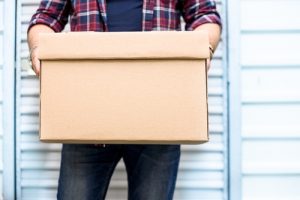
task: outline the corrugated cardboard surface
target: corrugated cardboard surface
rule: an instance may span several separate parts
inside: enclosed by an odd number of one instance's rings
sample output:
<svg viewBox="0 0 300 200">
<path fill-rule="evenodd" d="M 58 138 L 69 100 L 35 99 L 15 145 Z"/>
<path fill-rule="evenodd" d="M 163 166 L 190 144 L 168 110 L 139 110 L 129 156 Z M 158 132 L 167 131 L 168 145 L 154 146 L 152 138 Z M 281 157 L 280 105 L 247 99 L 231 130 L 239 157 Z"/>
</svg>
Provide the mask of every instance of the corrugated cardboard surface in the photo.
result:
<svg viewBox="0 0 300 200">
<path fill-rule="evenodd" d="M 80 32 L 48 34 L 41 34 L 40 39 L 39 57 L 43 60 L 44 59 L 50 60 L 57 59 L 148 59 L 172 58 L 175 59 L 201 59 L 209 57 L 208 42 L 208 36 L 207 32 L 193 31 L 180 32 L 178 31 L 154 31 L 152 32 Z"/>
<path fill-rule="evenodd" d="M 71 33 L 43 35 L 40 44 L 40 57 L 42 61 L 41 74 L 40 103 L 40 140 L 48 142 L 98 143 L 145 143 L 149 144 L 182 143 L 200 143 L 208 141 L 207 92 L 205 58 L 208 57 L 208 39 L 206 33 L 184 32 L 153 32 L 149 34 L 141 33 Z M 80 41 L 77 45 L 72 37 L 76 37 Z M 125 41 L 131 41 L 126 45 L 119 45 Z M 176 41 L 180 41 L 178 46 L 172 44 Z M 152 41 L 142 44 L 136 44 L 144 41 Z M 189 45 L 196 42 L 202 42 L 197 45 Z M 82 46 L 83 41 L 87 42 Z"/>
</svg>

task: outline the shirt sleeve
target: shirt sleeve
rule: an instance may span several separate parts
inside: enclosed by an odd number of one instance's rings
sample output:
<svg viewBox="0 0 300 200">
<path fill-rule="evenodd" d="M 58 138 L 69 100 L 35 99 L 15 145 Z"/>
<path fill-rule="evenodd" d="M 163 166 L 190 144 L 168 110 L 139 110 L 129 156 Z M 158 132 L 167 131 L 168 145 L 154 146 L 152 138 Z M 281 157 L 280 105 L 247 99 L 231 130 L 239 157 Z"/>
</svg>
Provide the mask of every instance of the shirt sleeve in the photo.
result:
<svg viewBox="0 0 300 200">
<path fill-rule="evenodd" d="M 54 30 L 56 32 L 61 32 L 64 28 L 67 23 L 71 8 L 70 1 L 68 0 L 41 0 L 39 7 L 32 17 L 29 23 L 29 26 L 27 30 L 29 31 L 32 26 L 36 24 L 43 24 L 48 26 Z"/>
<path fill-rule="evenodd" d="M 183 17 L 186 24 L 185 30 L 193 30 L 196 28 L 200 25 L 207 23 L 212 23 L 219 24 L 221 28 L 222 26 L 221 18 L 216 8 L 216 4 L 215 0 L 183 0 L 183 4 L 182 11 Z"/>
</svg>

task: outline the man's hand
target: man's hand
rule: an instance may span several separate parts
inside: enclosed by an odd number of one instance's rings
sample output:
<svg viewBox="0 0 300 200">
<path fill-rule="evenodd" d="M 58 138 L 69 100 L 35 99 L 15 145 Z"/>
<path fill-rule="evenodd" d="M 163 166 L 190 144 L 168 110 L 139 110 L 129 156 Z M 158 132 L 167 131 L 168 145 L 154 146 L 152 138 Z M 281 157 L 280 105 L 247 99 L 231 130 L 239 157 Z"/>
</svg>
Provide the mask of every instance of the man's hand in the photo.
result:
<svg viewBox="0 0 300 200">
<path fill-rule="evenodd" d="M 209 36 L 209 42 L 211 46 L 211 47 L 214 51 L 216 49 L 219 42 L 221 33 L 221 29 L 219 25 L 217 24 L 210 23 L 206 23 L 206 24 L 201 25 L 196 28 L 195 31 L 199 31 L 204 30 L 208 32 Z M 209 70 L 210 69 L 212 54 L 215 52 L 211 52 L 211 58 L 207 59 L 207 70 Z"/>
<path fill-rule="evenodd" d="M 37 76 L 39 77 L 40 73 L 40 62 L 38 58 L 37 51 L 38 53 L 37 48 L 38 50 L 37 46 L 33 48 L 30 52 L 30 57 L 32 68 Z"/>
<path fill-rule="evenodd" d="M 30 59 L 32 64 L 32 68 L 38 77 L 39 77 L 40 73 L 40 62 L 38 58 L 38 37 L 40 33 L 53 33 L 54 31 L 49 27 L 45 25 L 41 24 L 37 24 L 37 25 L 32 26 L 28 32 L 27 38 L 28 40 L 28 44 L 30 51 Z"/>
</svg>

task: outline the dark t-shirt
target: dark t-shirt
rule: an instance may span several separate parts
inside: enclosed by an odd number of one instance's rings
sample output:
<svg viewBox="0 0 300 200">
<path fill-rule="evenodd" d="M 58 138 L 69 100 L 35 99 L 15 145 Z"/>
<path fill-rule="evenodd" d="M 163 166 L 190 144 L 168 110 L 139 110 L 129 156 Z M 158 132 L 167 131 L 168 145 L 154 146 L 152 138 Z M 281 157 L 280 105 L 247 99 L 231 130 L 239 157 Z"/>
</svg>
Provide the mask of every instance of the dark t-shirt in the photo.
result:
<svg viewBox="0 0 300 200">
<path fill-rule="evenodd" d="M 106 0 L 108 31 L 114 32 L 121 31 L 142 31 L 142 14 L 143 0 Z"/>
</svg>

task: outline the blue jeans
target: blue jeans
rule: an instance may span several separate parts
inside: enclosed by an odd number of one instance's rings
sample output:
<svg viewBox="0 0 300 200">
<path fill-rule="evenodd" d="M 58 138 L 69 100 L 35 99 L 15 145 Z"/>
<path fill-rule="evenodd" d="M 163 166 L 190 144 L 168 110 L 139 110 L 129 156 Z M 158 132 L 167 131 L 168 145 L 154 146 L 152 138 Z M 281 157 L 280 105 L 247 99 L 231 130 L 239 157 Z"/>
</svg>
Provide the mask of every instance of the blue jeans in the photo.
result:
<svg viewBox="0 0 300 200">
<path fill-rule="evenodd" d="M 126 168 L 128 180 L 128 200 L 171 200 L 173 197 L 177 174 L 180 156 L 180 145 L 108 145 L 104 148 L 90 144 L 63 144 L 58 191 L 57 196 L 58 200 L 104 200 L 111 177 L 116 166 L 120 159 L 123 158 Z"/>
</svg>

